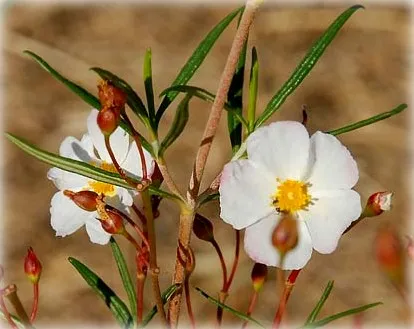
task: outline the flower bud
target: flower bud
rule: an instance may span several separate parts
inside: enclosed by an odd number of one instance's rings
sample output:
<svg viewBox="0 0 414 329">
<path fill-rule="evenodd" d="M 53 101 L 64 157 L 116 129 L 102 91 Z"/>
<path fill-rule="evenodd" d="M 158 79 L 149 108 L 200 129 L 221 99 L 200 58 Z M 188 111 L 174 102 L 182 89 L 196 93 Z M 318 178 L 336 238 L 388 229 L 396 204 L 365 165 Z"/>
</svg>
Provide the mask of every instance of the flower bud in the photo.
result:
<svg viewBox="0 0 414 329">
<path fill-rule="evenodd" d="M 29 246 L 27 255 L 24 260 L 24 270 L 26 274 L 30 281 L 34 284 L 38 283 L 42 270 L 42 266 L 35 253 L 31 247 L 30 248 Z"/>
<path fill-rule="evenodd" d="M 99 98 L 102 108 L 107 108 L 111 107 L 120 108 L 124 107 L 126 102 L 126 94 L 121 90 L 110 83 L 109 81 L 103 80 L 98 86 L 98 94 Z"/>
<path fill-rule="evenodd" d="M 86 190 L 78 192 L 73 192 L 69 190 L 64 190 L 63 192 L 65 196 L 69 197 L 76 205 L 85 210 L 91 212 L 96 211 L 97 207 L 96 208 L 97 204 L 96 199 L 98 196 L 98 194 L 92 191 L 88 191 Z"/>
<path fill-rule="evenodd" d="M 119 108 L 111 107 L 104 107 L 98 114 L 97 119 L 97 123 L 103 135 L 108 136 L 112 134 L 118 126 L 120 121 L 120 110 Z"/>
<path fill-rule="evenodd" d="M 392 198 L 393 194 L 394 193 L 385 191 L 386 192 L 377 192 L 373 194 L 369 197 L 366 205 L 364 210 L 362 214 L 363 217 L 370 217 L 377 216 L 384 212 L 385 211 L 389 211 L 391 208 Z"/>
<path fill-rule="evenodd" d="M 280 220 L 278 224 L 274 230 L 272 236 L 272 243 L 275 248 L 283 255 L 287 252 L 293 249 L 297 245 L 298 237 L 297 224 L 297 220 L 289 214 L 284 214 Z"/>
<path fill-rule="evenodd" d="M 381 269 L 389 278 L 395 285 L 399 286 L 403 283 L 404 277 L 404 271 L 403 246 L 401 241 L 397 233 L 390 227 L 387 226 L 380 229 L 377 233 L 375 240 L 375 252 L 377 261 Z"/>
<path fill-rule="evenodd" d="M 106 214 L 107 214 L 106 218 L 100 220 L 102 227 L 107 233 L 112 234 L 123 234 L 125 230 L 124 222 L 122 217 L 115 211 L 111 210 L 106 210 Z"/>
<path fill-rule="evenodd" d="M 255 263 L 252 270 L 251 274 L 252 284 L 253 282 L 253 287 L 256 292 L 259 292 L 267 278 L 267 274 L 268 270 L 266 265 L 258 263 Z"/>
<path fill-rule="evenodd" d="M 214 241 L 213 224 L 208 219 L 201 215 L 197 213 L 196 213 L 193 226 L 193 231 L 196 236 L 200 239 L 205 241 L 210 242 Z"/>
</svg>

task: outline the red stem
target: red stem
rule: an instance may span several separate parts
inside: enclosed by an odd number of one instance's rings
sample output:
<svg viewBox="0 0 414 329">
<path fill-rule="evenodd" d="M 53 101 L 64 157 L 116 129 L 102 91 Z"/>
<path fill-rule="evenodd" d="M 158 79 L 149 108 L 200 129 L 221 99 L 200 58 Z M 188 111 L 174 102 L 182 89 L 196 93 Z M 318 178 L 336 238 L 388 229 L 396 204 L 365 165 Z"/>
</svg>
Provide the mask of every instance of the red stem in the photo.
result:
<svg viewBox="0 0 414 329">
<path fill-rule="evenodd" d="M 235 254 L 234 258 L 231 272 L 225 288 L 225 291 L 228 292 L 232 283 L 238 264 L 239 260 L 240 248 L 240 240 L 241 242 L 240 236 L 240 232 L 239 230 L 235 230 L 236 236 Z"/>
<path fill-rule="evenodd" d="M 17 329 L 18 328 L 17 326 L 12 319 L 10 313 L 8 311 L 4 302 L 3 296 L 0 296 L 0 307 L 6 319 L 10 325 L 13 329 Z"/>
<path fill-rule="evenodd" d="M 273 321 L 272 329 L 278 329 L 280 326 L 281 320 L 286 308 L 289 297 L 294 286 L 297 278 L 301 270 L 301 269 L 297 270 L 293 270 L 290 274 L 288 278 L 285 283 L 285 287 L 279 303 L 279 305 Z"/>
<path fill-rule="evenodd" d="M 194 315 L 192 309 L 190 294 L 189 285 L 189 280 L 188 275 L 184 281 L 184 285 L 185 295 L 187 307 L 188 314 L 191 324 L 191 328 L 194 329 L 196 328 Z"/>
<path fill-rule="evenodd" d="M 33 286 L 34 296 L 32 308 L 30 319 L 30 322 L 33 323 L 36 317 L 38 309 L 39 293 L 39 284 L 37 283 L 36 282 Z"/>
<path fill-rule="evenodd" d="M 258 292 L 254 290 L 252 296 L 251 296 L 249 305 L 248 310 L 246 315 L 249 316 L 251 315 L 253 311 L 256 304 L 257 299 L 258 295 Z M 248 321 L 246 320 L 245 320 L 242 325 L 242 329 L 244 329 L 247 325 Z"/>
<path fill-rule="evenodd" d="M 144 295 L 144 286 L 146 278 L 145 274 L 139 271 L 137 271 L 137 322 L 139 325 L 142 321 L 143 319 L 143 315 Z"/>
<path fill-rule="evenodd" d="M 227 284 L 227 270 L 224 258 L 221 250 L 219 245 L 218 244 L 215 240 L 212 240 L 211 242 L 217 253 L 218 257 L 219 257 L 222 269 L 223 281 L 222 290 L 224 291 Z"/>
</svg>

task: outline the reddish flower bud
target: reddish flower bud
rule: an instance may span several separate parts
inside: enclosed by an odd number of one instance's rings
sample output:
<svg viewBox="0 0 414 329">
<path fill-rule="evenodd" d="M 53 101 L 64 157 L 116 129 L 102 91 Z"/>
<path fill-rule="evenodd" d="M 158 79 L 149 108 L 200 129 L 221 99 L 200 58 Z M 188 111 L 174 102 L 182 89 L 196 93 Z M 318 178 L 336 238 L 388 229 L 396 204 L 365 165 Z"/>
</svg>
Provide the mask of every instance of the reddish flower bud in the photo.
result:
<svg viewBox="0 0 414 329">
<path fill-rule="evenodd" d="M 363 217 L 370 217 L 377 216 L 384 212 L 385 211 L 389 211 L 391 208 L 392 198 L 393 194 L 394 193 L 385 191 L 383 192 L 377 192 L 373 194 L 369 197 L 366 205 L 364 210 L 362 214 Z"/>
<path fill-rule="evenodd" d="M 42 266 L 35 253 L 31 247 L 30 248 L 29 246 L 27 255 L 24 260 L 24 270 L 27 276 L 32 283 L 35 284 L 39 281 L 42 270 Z"/>
<path fill-rule="evenodd" d="M 120 121 L 120 110 L 119 108 L 111 107 L 107 107 L 109 108 L 104 107 L 98 114 L 97 119 L 97 123 L 102 133 L 106 136 L 108 136 L 112 134 L 118 126 Z"/>
<path fill-rule="evenodd" d="M 289 214 L 283 215 L 278 224 L 274 230 L 272 236 L 272 243 L 275 248 L 283 255 L 287 252 L 291 250 L 297 245 L 298 237 L 297 224 L 297 220 Z"/>
<path fill-rule="evenodd" d="M 193 226 L 193 231 L 196 236 L 200 239 L 205 241 L 210 242 L 214 241 L 213 224 L 208 219 L 201 215 L 196 213 Z"/>
<path fill-rule="evenodd" d="M 387 226 L 380 229 L 377 233 L 375 240 L 375 252 L 377 261 L 381 269 L 389 278 L 395 285 L 400 286 L 403 284 L 404 278 L 404 256 L 403 245 L 397 233 L 390 227 Z"/>
<path fill-rule="evenodd" d="M 102 81 L 98 86 L 98 94 L 100 102 L 103 108 L 107 108 L 111 107 L 120 108 L 124 107 L 126 102 L 126 95 L 124 92 L 107 81 Z"/>
<path fill-rule="evenodd" d="M 97 210 L 97 204 L 96 199 L 98 196 L 98 194 L 92 191 L 84 191 L 76 192 L 76 193 L 69 190 L 64 190 L 63 192 L 65 196 L 69 197 L 74 203 L 84 210 L 92 212 Z"/>
<path fill-rule="evenodd" d="M 253 282 L 253 287 L 256 292 L 259 292 L 267 278 L 267 276 L 268 270 L 266 265 L 258 263 L 255 263 L 252 270 L 251 274 L 252 284 Z"/>
<path fill-rule="evenodd" d="M 100 219 L 102 227 L 107 233 L 112 234 L 123 234 L 125 230 L 124 222 L 122 216 L 117 213 L 116 211 L 107 209 L 106 212 L 107 215 L 105 219 Z"/>
</svg>

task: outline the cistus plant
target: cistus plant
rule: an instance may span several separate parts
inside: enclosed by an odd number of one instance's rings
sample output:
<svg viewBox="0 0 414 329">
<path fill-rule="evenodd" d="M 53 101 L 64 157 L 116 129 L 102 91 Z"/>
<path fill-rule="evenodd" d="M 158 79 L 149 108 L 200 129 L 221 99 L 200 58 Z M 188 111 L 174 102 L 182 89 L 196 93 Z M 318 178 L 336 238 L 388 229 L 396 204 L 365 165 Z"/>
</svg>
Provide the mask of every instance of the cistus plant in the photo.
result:
<svg viewBox="0 0 414 329">
<path fill-rule="evenodd" d="M 100 77 L 96 96 L 62 75 L 40 56 L 28 50 L 26 54 L 56 79 L 82 99 L 90 112 L 85 125 L 86 132 L 80 139 L 70 136 L 62 141 L 58 154 L 44 150 L 11 132 L 6 133 L 6 138 L 27 153 L 52 166 L 46 175 L 58 189 L 50 203 L 51 225 L 58 237 L 65 237 L 84 227 L 92 243 L 110 244 L 128 300 L 123 300 L 89 267 L 73 257 L 67 258 L 73 267 L 103 302 L 121 328 L 144 328 L 157 316 L 163 327 L 177 329 L 184 299 L 192 329 L 202 324 L 194 317 L 191 296 L 196 290 L 217 308 L 216 316 L 209 325 L 222 326 L 223 312 L 230 312 L 240 319 L 240 326 L 265 326 L 261 323 L 272 323 L 272 328 L 280 328 L 291 293 L 301 272 L 311 260 L 312 253 L 330 254 L 334 252 L 341 237 L 364 218 L 373 217 L 391 209 L 392 192 L 375 192 L 362 207 L 360 194 L 353 189 L 359 178 L 358 161 L 340 140 L 338 136 L 401 113 L 408 105 L 400 104 L 393 109 L 331 131 L 324 131 L 324 127 L 310 136 L 306 126 L 308 114 L 304 107 L 302 122 L 286 121 L 268 122 L 311 71 L 348 19 L 364 7 L 355 5 L 342 12 L 314 43 L 288 79 L 274 95 L 262 111 L 256 111 L 259 60 L 256 48 L 248 43 L 249 31 L 261 0 L 248 0 L 244 6 L 233 11 L 220 21 L 204 38 L 181 69 L 170 87 L 161 92 L 159 98 L 154 94 L 152 72 L 151 49 L 146 50 L 143 66 L 144 99 L 124 79 L 105 69 L 96 67 L 90 69 Z M 194 96 L 212 104 L 186 190 L 176 184 L 164 155 L 187 127 Z M 24 262 L 25 273 L 35 287 L 31 317 L 27 314 L 17 295 L 17 288 L 12 284 L 1 289 L 0 303 L 2 317 L 10 327 L 32 328 L 37 314 L 42 265 L 31 247 Z M 176 259 L 171 286 L 161 287 L 158 273 L 166 266 L 157 260 L 157 249 L 163 238 L 156 235 L 155 226 L 162 225 L 163 215 L 158 208 L 161 202 L 171 202 L 180 209 L 177 249 L 170 255 Z M 236 34 L 215 94 L 189 83 L 215 43 L 232 22 L 237 24 Z M 190 245 L 193 233 L 197 238 L 210 243 L 217 253 L 222 274 L 221 290 L 213 297 L 197 286 L 194 291 L 190 284 L 199 255 Z M 406 252 L 398 236 L 387 229 L 381 231 L 376 239 L 376 255 L 380 266 L 404 296 L 404 262 Z M 219 174 L 204 191 L 200 188 L 210 150 L 222 115 L 226 114 L 232 155 Z M 242 244 L 246 253 L 253 261 L 251 274 L 252 290 L 250 302 L 243 311 L 226 304 L 237 268 Z M 228 269 L 219 242 L 215 239 L 213 222 L 198 212 L 202 207 L 213 200 L 219 200 L 221 219 L 235 229 L 235 255 L 232 265 Z M 377 301 L 322 318 L 318 315 L 333 289 L 334 281 L 329 281 L 318 302 L 303 323 L 303 328 L 317 328 L 343 317 L 359 313 L 382 303 Z M 275 295 L 273 319 L 256 319 L 253 315 L 258 296 L 269 276 L 268 267 L 276 267 L 280 295 Z M 175 116 L 165 136 L 159 134 L 159 124 L 177 97 L 182 97 L 175 110 Z M 122 250 L 118 244 L 119 239 L 126 239 L 136 256 L 133 274 L 129 270 Z M 151 297 L 143 293 L 148 276 L 152 290 Z M 154 301 L 154 308 L 144 309 L 144 300 Z M 252 54 L 250 63 L 245 63 L 248 50 Z M 408 254 L 412 255 L 412 243 L 409 239 Z M 134 122 L 140 121 L 140 129 Z"/>
</svg>

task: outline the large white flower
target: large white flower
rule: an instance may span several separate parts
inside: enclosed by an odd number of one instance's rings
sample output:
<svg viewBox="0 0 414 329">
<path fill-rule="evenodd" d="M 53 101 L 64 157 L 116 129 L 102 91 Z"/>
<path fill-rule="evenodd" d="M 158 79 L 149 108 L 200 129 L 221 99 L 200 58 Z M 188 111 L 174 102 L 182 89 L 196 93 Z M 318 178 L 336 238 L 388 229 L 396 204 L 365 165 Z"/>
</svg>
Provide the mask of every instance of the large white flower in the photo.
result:
<svg viewBox="0 0 414 329">
<path fill-rule="evenodd" d="M 84 225 L 91 241 L 100 244 L 107 244 L 111 235 L 103 230 L 100 223 L 96 218 L 100 216 L 95 212 L 89 212 L 80 208 L 69 198 L 62 193 L 66 189 L 76 192 L 84 190 L 94 191 L 99 194 L 103 193 L 105 197 L 105 202 L 121 210 L 128 211 L 128 207 L 132 205 L 134 196 L 138 193 L 109 184 L 96 181 L 83 176 L 52 167 L 48 172 L 47 176 L 60 191 L 55 194 L 51 201 L 51 225 L 56 232 L 56 236 L 65 236 L 73 233 Z M 87 132 L 80 141 L 73 137 L 68 137 L 63 140 L 59 152 L 61 156 L 85 162 L 109 171 L 116 172 L 105 146 L 104 137 L 96 122 L 98 111 L 93 109 L 87 119 Z M 116 158 L 121 167 L 127 171 L 128 175 L 142 177 L 142 167 L 138 150 L 135 142 L 130 143 L 128 134 L 122 129 L 118 127 L 110 137 L 110 143 Z M 154 172 L 154 161 L 149 153 L 144 150 L 146 164 L 149 176 Z"/>
<path fill-rule="evenodd" d="M 283 120 L 258 129 L 246 139 L 248 158 L 233 161 L 225 165 L 221 176 L 220 193 L 221 216 L 224 221 L 230 224 L 236 229 L 246 228 L 244 246 L 248 255 L 257 262 L 272 266 L 279 266 L 280 255 L 271 243 L 271 236 L 282 215 L 286 213 L 292 214 L 298 221 L 298 245 L 286 254 L 283 264 L 283 269 L 298 269 L 304 267 L 309 260 L 313 249 L 321 253 L 330 253 L 334 251 L 342 234 L 353 220 L 357 219 L 361 212 L 360 195 L 351 188 L 357 183 L 359 175 L 356 163 L 347 148 L 342 145 L 336 137 L 318 131 L 310 138 L 306 129 L 301 123 Z"/>
</svg>

